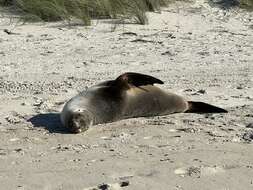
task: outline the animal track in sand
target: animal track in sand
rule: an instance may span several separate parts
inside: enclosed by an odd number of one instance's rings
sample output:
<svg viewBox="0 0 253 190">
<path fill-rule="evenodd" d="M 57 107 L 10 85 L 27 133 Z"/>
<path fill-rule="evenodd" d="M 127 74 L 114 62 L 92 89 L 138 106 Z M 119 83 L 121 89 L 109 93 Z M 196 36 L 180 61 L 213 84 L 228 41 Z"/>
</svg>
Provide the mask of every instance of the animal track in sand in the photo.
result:
<svg viewBox="0 0 253 190">
<path fill-rule="evenodd" d="M 24 117 L 20 114 L 14 111 L 12 112 L 7 116 L 5 118 L 8 123 L 12 124 L 16 124 L 21 123 L 24 119 Z"/>
</svg>

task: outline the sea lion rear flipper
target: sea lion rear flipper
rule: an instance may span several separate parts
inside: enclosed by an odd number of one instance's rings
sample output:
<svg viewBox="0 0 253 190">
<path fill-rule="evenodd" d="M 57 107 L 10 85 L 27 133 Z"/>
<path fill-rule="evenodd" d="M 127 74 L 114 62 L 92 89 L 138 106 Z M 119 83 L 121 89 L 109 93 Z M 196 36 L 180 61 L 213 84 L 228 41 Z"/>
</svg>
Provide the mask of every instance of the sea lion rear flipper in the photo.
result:
<svg viewBox="0 0 253 190">
<path fill-rule="evenodd" d="M 228 111 L 224 109 L 202 102 L 198 102 L 188 101 L 188 103 L 189 107 L 187 111 L 184 112 L 189 113 L 227 113 Z"/>
<path fill-rule="evenodd" d="M 115 81 L 121 85 L 122 85 L 129 88 L 130 86 L 128 85 L 132 85 L 137 87 L 139 86 L 148 85 L 152 85 L 156 83 L 159 84 L 165 84 L 161 80 L 151 76 L 138 73 L 128 72 L 119 76 Z"/>
</svg>

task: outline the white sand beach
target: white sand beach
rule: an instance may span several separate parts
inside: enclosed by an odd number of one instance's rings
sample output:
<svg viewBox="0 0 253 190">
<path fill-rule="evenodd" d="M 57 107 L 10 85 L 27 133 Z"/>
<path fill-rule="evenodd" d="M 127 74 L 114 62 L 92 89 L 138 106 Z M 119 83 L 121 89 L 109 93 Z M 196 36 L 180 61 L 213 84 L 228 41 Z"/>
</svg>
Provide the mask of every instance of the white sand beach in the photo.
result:
<svg viewBox="0 0 253 190">
<path fill-rule="evenodd" d="M 115 24 L 107 20 L 93 21 L 92 26 L 70 25 L 64 22 L 50 23 L 23 23 L 10 20 L 6 14 L 1 14 L 0 25 L 0 189 L 31 190 L 39 189 L 48 190 L 67 190 L 71 189 L 84 190 L 166 190 L 253 190 L 253 13 L 238 9 L 225 10 L 202 3 L 188 4 L 179 2 L 165 9 L 160 13 L 148 13 L 149 24 L 145 25 L 127 24 Z M 201 101 L 227 109 L 229 114 L 202 114 L 182 113 L 156 117 L 128 119 L 112 123 L 98 125 L 81 134 L 69 134 L 62 126 L 59 120 L 59 114 L 65 102 L 82 90 L 101 81 L 112 79 L 127 71 L 138 72 L 151 75 L 164 81 L 165 85 L 159 85 L 162 89 L 173 92 L 195 101 Z M 12 32 L 14 34 L 7 34 L 4 29 Z"/>
</svg>

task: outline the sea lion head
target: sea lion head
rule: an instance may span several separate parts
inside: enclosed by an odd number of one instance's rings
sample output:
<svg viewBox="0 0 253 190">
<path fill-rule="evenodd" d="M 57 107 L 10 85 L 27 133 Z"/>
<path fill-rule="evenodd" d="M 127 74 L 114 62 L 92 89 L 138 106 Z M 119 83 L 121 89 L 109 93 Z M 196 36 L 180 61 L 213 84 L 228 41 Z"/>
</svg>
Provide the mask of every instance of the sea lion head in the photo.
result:
<svg viewBox="0 0 253 190">
<path fill-rule="evenodd" d="M 67 126 L 66 127 L 73 133 L 80 133 L 85 131 L 88 130 L 91 125 L 93 125 L 93 117 L 92 113 L 86 110 L 80 110 L 78 111 L 73 113 L 69 118 L 67 122 Z"/>
</svg>

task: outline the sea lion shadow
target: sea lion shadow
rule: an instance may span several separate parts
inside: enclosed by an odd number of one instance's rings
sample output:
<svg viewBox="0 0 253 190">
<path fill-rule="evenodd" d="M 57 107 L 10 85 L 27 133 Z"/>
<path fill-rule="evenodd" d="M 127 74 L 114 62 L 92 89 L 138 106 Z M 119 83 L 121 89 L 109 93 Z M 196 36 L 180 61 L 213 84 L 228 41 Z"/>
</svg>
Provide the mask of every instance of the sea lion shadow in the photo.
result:
<svg viewBox="0 0 253 190">
<path fill-rule="evenodd" d="M 39 127 L 44 128 L 50 132 L 51 133 L 55 133 L 68 134 L 70 133 L 66 128 L 65 129 L 61 123 L 60 118 L 60 114 L 58 113 L 47 113 L 43 114 L 40 114 L 36 115 L 29 119 L 27 121 L 32 123 L 34 127 Z"/>
<path fill-rule="evenodd" d="M 215 6 L 220 8 L 222 9 L 226 9 L 224 10 L 229 9 L 231 9 L 232 8 L 240 5 L 240 1 L 238 0 L 209 0 L 208 2 L 211 6 Z"/>
</svg>

